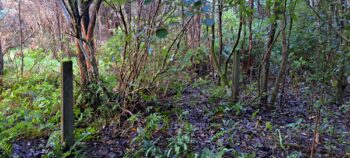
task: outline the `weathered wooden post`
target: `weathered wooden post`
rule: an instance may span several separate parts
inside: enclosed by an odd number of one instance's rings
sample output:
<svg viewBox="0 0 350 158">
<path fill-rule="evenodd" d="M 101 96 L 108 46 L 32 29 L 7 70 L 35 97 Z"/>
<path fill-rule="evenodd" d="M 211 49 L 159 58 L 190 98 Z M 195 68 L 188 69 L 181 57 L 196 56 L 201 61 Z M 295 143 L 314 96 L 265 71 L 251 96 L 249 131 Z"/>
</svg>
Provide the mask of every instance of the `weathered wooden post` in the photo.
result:
<svg viewBox="0 0 350 158">
<path fill-rule="evenodd" d="M 61 84 L 62 90 L 62 95 L 61 93 L 62 98 L 61 113 L 62 111 L 61 122 L 61 129 L 62 143 L 64 143 L 66 148 L 68 148 L 68 149 L 73 146 L 74 142 L 74 125 L 73 104 L 73 76 L 72 61 L 64 61 L 61 66 L 62 80 Z"/>
</svg>

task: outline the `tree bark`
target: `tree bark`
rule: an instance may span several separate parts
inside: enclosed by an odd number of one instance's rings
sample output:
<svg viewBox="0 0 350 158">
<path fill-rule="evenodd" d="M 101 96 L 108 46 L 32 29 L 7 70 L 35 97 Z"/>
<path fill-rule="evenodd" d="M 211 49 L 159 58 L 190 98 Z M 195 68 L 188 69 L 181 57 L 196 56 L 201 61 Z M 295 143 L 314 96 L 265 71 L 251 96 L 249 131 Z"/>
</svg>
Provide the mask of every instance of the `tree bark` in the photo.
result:
<svg viewBox="0 0 350 158">
<path fill-rule="evenodd" d="M 339 70 L 337 74 L 337 78 L 336 91 L 335 95 L 336 103 L 341 105 L 342 104 L 345 102 L 343 100 L 344 96 L 344 92 L 346 87 L 345 70 L 345 61 L 343 60 L 342 59 L 339 63 Z M 338 10 L 340 17 L 339 15 L 340 26 L 340 30 L 342 33 L 345 28 L 345 17 L 344 17 L 346 13 L 346 4 L 345 0 L 341 0 L 340 2 L 341 8 L 342 9 Z M 341 44 L 340 48 L 341 50 L 345 50 L 346 44 L 345 40 L 341 39 L 340 46 Z M 346 58 L 344 53 L 341 54 L 342 58 Z"/>
<path fill-rule="evenodd" d="M 342 103 L 343 105 L 344 91 L 346 86 L 345 81 L 346 83 L 345 78 L 344 63 L 340 63 L 342 64 L 339 67 L 339 71 L 337 75 L 336 89 L 335 100 L 336 98 L 336 103 L 341 105 Z"/>
<path fill-rule="evenodd" d="M 270 104 L 273 105 L 275 104 L 277 96 L 280 86 L 281 81 L 286 72 L 287 65 L 288 61 L 288 54 L 287 41 L 286 32 L 284 28 L 282 31 L 282 59 L 281 68 L 275 81 L 271 96 L 271 100 Z M 286 25 L 286 24 L 287 23 L 283 24 Z"/>
<path fill-rule="evenodd" d="M 250 10 L 251 12 L 249 18 L 249 40 L 248 57 L 247 67 L 248 69 L 248 74 L 250 81 L 252 78 L 252 57 L 253 41 L 252 25 L 253 19 L 253 14 L 254 4 L 254 0 L 249 0 L 250 6 Z"/>
<path fill-rule="evenodd" d="M 189 25 L 187 27 L 187 34 L 186 43 L 188 48 L 196 48 L 200 46 L 201 27 L 201 15 L 195 15 L 193 19 L 191 20 Z"/>
<path fill-rule="evenodd" d="M 268 84 L 269 68 L 270 60 L 272 49 L 274 42 L 277 25 L 277 21 L 278 20 L 275 20 L 271 23 L 270 28 L 268 41 L 266 47 L 266 52 L 264 56 L 263 57 L 262 65 L 260 73 L 260 88 L 260 103 L 265 106 L 268 106 Z M 279 3 L 277 2 L 275 2 L 274 7 L 274 15 L 276 19 L 277 19 L 278 14 L 278 10 L 277 10 Z"/>
<path fill-rule="evenodd" d="M 222 18 L 224 2 L 224 0 L 219 0 L 218 3 L 219 3 L 218 6 L 219 4 L 218 11 L 218 23 L 219 33 L 218 31 L 219 35 L 219 46 L 218 61 L 219 59 L 218 64 L 221 68 L 222 66 L 222 62 L 223 46 L 223 33 Z"/>
<path fill-rule="evenodd" d="M 211 27 L 211 38 L 210 51 L 212 62 L 213 72 L 216 72 L 215 71 L 215 69 L 217 69 L 219 74 L 220 74 L 221 70 L 220 66 L 219 68 L 219 63 L 217 59 L 217 57 L 215 53 L 215 25 L 214 23 Z M 212 18 L 214 21 L 215 17 L 215 7 L 216 1 L 214 0 L 212 2 Z M 213 79 L 215 79 L 215 73 L 214 73 L 213 74 Z"/>
<path fill-rule="evenodd" d="M 75 35 L 76 39 L 75 42 L 77 49 L 78 62 L 80 75 L 81 79 L 82 87 L 83 88 L 92 83 L 97 83 L 99 80 L 99 74 L 98 65 L 96 57 L 95 41 L 94 36 L 94 29 L 96 25 L 96 21 L 99 10 L 103 0 L 92 0 L 84 1 L 80 4 L 76 1 L 69 1 L 69 4 L 67 4 L 62 0 L 61 3 L 63 3 L 64 7 L 71 17 L 73 26 L 76 34 Z"/>
</svg>

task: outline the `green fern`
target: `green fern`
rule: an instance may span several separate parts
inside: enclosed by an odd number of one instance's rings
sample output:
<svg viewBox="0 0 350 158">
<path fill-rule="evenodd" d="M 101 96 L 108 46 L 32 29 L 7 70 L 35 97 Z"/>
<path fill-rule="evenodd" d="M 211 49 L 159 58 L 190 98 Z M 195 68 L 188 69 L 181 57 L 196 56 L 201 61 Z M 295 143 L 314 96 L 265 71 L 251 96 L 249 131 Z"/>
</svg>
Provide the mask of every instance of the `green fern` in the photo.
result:
<svg viewBox="0 0 350 158">
<path fill-rule="evenodd" d="M 2 150 L 3 154 L 3 155 L 0 154 L 0 156 L 3 157 L 10 157 L 12 154 L 13 149 L 13 145 L 5 142 L 0 142 L 0 153 L 1 153 Z"/>
</svg>

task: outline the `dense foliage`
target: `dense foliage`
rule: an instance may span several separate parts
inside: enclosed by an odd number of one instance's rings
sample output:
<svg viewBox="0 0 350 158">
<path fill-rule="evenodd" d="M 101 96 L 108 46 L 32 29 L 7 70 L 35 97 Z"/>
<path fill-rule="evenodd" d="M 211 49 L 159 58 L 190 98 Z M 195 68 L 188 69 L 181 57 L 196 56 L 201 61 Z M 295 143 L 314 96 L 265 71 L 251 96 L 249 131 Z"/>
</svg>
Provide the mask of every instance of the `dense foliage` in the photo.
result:
<svg viewBox="0 0 350 158">
<path fill-rule="evenodd" d="M 22 0 L 16 1 L 0 0 L 0 157 L 189 157 L 194 158 L 249 157 L 350 157 L 350 44 L 350 3 L 345 0 L 326 1 L 316 0 L 131 0 Z M 74 94 L 75 144 L 67 149 L 61 138 L 61 61 L 73 61 L 74 83 Z"/>
</svg>

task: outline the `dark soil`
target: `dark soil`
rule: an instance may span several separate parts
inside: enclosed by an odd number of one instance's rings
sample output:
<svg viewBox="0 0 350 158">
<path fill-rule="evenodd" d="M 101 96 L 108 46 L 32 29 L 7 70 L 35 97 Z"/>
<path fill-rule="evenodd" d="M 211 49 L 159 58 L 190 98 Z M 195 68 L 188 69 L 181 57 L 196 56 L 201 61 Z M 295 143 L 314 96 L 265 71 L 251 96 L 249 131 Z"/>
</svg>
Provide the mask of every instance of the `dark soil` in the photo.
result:
<svg viewBox="0 0 350 158">
<path fill-rule="evenodd" d="M 285 100 L 282 106 L 278 105 L 274 110 L 258 110 L 258 105 L 245 105 L 243 110 L 238 113 L 232 109 L 228 111 L 218 110 L 222 104 L 226 104 L 223 100 L 210 101 L 210 95 L 208 91 L 209 86 L 196 87 L 198 88 L 189 87 L 184 90 L 180 99 L 174 99 L 174 96 L 164 97 L 161 101 L 161 109 L 158 111 L 171 111 L 175 109 L 180 109 L 186 113 L 180 118 L 175 114 L 170 112 L 170 126 L 168 130 L 164 131 L 159 131 L 154 134 L 154 139 L 161 138 L 169 138 L 175 135 L 176 131 L 181 125 L 179 119 L 190 123 L 194 126 L 194 131 L 191 135 L 192 140 L 190 146 L 191 150 L 199 154 L 204 148 L 215 150 L 223 148 L 232 149 L 225 154 L 225 157 L 233 157 L 232 152 L 255 154 L 255 157 L 286 157 L 294 153 L 302 153 L 301 157 L 309 157 L 314 135 L 315 124 L 317 117 L 315 108 L 313 110 L 298 90 L 289 89 L 284 96 Z M 320 131 L 317 135 L 316 157 L 322 158 L 327 157 L 331 158 L 350 157 L 349 153 L 350 147 L 350 113 L 343 113 L 337 105 L 322 106 L 320 120 Z M 128 149 L 134 149 L 138 147 L 131 143 L 132 139 L 137 136 L 136 130 L 132 128 L 128 129 L 127 124 L 121 128 L 111 125 L 101 130 L 98 135 L 98 139 L 83 144 L 85 157 L 121 157 L 126 153 Z M 21 140 L 14 144 L 14 157 L 39 157 L 44 153 L 48 153 L 45 148 L 46 140 L 42 139 L 35 140 Z M 244 104 L 250 102 L 253 98 L 246 96 L 242 96 Z M 157 144 L 161 147 L 166 147 L 166 141 Z M 219 138 L 213 139 L 219 132 L 224 133 Z M 138 126 L 144 126 L 141 122 Z"/>
</svg>

